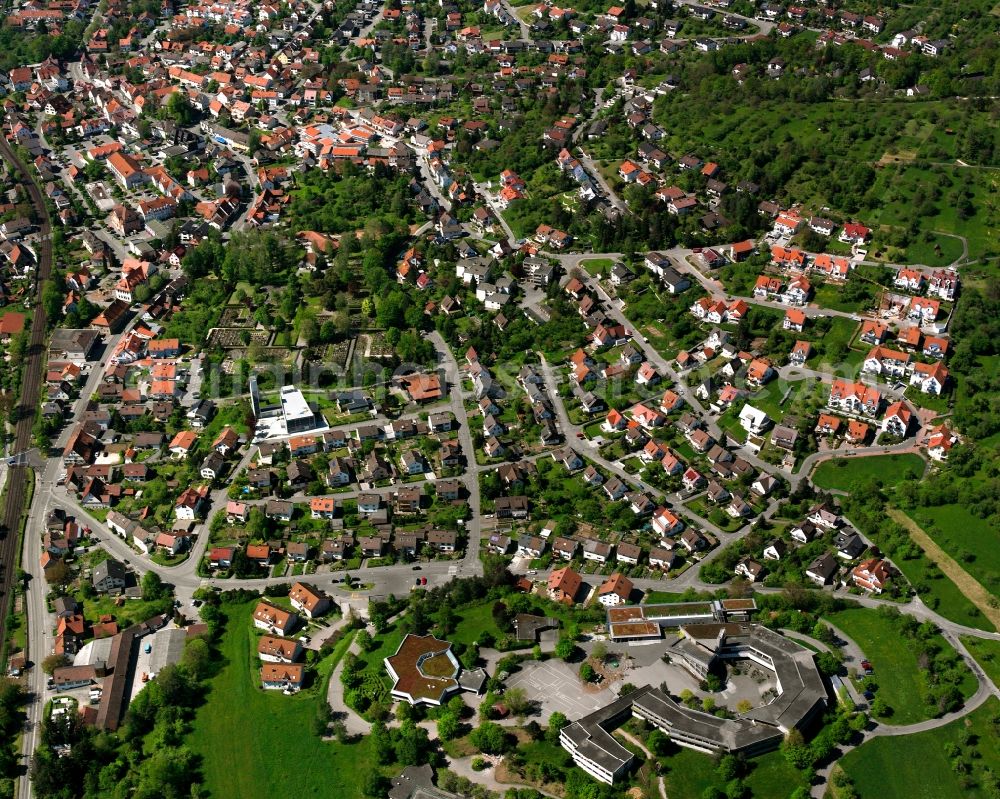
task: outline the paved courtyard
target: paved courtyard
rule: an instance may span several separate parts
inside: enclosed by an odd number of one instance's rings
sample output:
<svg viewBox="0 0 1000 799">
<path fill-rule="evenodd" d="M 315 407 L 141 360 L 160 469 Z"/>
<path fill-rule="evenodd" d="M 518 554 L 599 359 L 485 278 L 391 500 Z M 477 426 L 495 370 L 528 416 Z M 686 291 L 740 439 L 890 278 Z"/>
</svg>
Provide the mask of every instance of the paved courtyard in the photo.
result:
<svg viewBox="0 0 1000 799">
<path fill-rule="evenodd" d="M 529 700 L 539 703 L 541 710 L 541 721 L 545 723 L 553 712 L 561 712 L 573 721 L 609 703 L 616 696 L 607 688 L 591 693 L 583 690 L 578 674 L 579 665 L 555 661 L 540 662 L 529 661 L 522 664 L 522 670 L 509 677 L 505 684 L 507 688 L 519 687 L 524 690 Z"/>
</svg>

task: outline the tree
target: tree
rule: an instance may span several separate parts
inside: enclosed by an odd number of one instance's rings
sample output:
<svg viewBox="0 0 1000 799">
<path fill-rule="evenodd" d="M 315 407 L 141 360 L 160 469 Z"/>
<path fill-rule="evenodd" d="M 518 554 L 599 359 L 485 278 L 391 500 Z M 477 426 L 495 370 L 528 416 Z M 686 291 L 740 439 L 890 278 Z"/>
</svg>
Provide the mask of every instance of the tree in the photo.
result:
<svg viewBox="0 0 1000 799">
<path fill-rule="evenodd" d="M 371 730 L 372 746 L 376 761 L 380 765 L 386 765 L 392 761 L 395 755 L 390 735 L 384 723 L 380 721 L 373 723 Z"/>
<path fill-rule="evenodd" d="M 188 640 L 185 646 L 181 662 L 194 679 L 201 679 L 208 675 L 212 664 L 212 653 L 208 644 L 203 638 L 197 637 Z"/>
<path fill-rule="evenodd" d="M 41 665 L 43 672 L 51 677 L 55 669 L 65 666 L 69 663 L 69 659 L 64 654 L 53 654 L 44 658 Z"/>
<path fill-rule="evenodd" d="M 597 641 L 593 646 L 591 650 L 591 656 L 599 662 L 603 662 L 606 658 L 608 654 L 607 645 L 602 641 Z"/>
<path fill-rule="evenodd" d="M 524 688 L 515 687 L 507 690 L 503 697 L 504 703 L 511 713 L 518 717 L 525 716 L 531 706 Z"/>
<path fill-rule="evenodd" d="M 448 713 L 439 717 L 437 723 L 437 730 L 439 739 L 445 741 L 453 739 L 457 734 L 460 722 L 458 718 L 454 714 Z"/>
<path fill-rule="evenodd" d="M 717 767 L 717 774 L 722 781 L 727 782 L 740 777 L 742 772 L 742 765 L 739 759 L 735 755 L 727 754 L 721 758 Z"/>
<path fill-rule="evenodd" d="M 386 795 L 389 787 L 387 779 L 376 769 L 368 769 L 363 776 L 361 783 L 362 792 L 367 796 L 373 799 L 380 799 Z"/>
<path fill-rule="evenodd" d="M 557 644 L 554 650 L 554 654 L 561 659 L 568 662 L 574 658 L 577 650 L 576 646 L 572 640 L 568 638 L 562 638 Z"/>
<path fill-rule="evenodd" d="M 51 585 L 64 585 L 69 581 L 71 574 L 68 565 L 59 558 L 45 570 L 45 579 Z"/>
<path fill-rule="evenodd" d="M 404 765 L 419 765 L 425 761 L 428 744 L 428 738 L 426 730 L 416 726 L 415 721 L 411 719 L 404 722 L 399 729 L 395 746 L 396 761 Z"/>
<path fill-rule="evenodd" d="M 788 734 L 785 740 L 782 744 L 782 750 L 787 761 L 794 767 L 801 770 L 809 769 L 813 766 L 814 758 L 812 750 L 805 744 L 801 733 L 797 730 L 793 729 Z"/>
<path fill-rule="evenodd" d="M 890 717 L 893 712 L 891 707 L 880 696 L 876 696 L 870 705 L 872 713 L 877 717 L 884 718 Z"/>
<path fill-rule="evenodd" d="M 172 93 L 168 100 L 167 107 L 167 112 L 172 119 L 179 125 L 185 126 L 190 124 L 193 114 L 193 110 L 185 92 L 180 91 Z"/>
<path fill-rule="evenodd" d="M 492 608 L 492 615 L 495 625 L 503 632 L 510 632 L 512 628 L 512 623 L 514 615 L 503 601 L 496 601 Z"/>
<path fill-rule="evenodd" d="M 470 742 L 481 752 L 485 754 L 502 754 L 510 749 L 510 738 L 502 726 L 490 721 L 483 721 L 470 735 Z"/>
<path fill-rule="evenodd" d="M 156 572 L 148 571 L 142 577 L 141 585 L 142 597 L 144 601 L 156 601 L 162 599 L 169 594 L 168 589 L 164 586 L 160 577 Z"/>
<path fill-rule="evenodd" d="M 592 682 L 596 676 L 596 672 L 589 662 L 584 662 L 580 667 L 579 674 L 580 678 L 586 682 Z"/>
<path fill-rule="evenodd" d="M 570 723 L 568 719 L 562 712 L 556 711 L 550 715 L 546 734 L 549 741 L 554 743 L 558 741 L 561 730 Z"/>
</svg>

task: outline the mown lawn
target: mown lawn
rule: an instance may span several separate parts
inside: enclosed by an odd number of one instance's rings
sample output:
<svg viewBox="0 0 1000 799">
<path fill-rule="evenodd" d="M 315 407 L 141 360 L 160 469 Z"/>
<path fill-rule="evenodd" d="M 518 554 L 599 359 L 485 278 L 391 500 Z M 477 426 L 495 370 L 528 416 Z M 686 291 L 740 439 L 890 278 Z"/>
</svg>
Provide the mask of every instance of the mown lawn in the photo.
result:
<svg viewBox="0 0 1000 799">
<path fill-rule="evenodd" d="M 250 620 L 255 602 L 225 606 L 230 621 L 220 643 L 220 655 L 225 665 L 211 681 L 206 701 L 198 711 L 186 743 L 203 758 L 204 783 L 210 795 L 217 798 L 268 799 L 278 796 L 324 797 L 350 799 L 362 799 L 359 766 L 373 762 L 368 738 L 348 746 L 324 741 L 312 731 L 318 705 L 326 700 L 326 680 L 338 656 L 336 652 L 321 662 L 313 686 L 292 697 L 259 688 L 256 634 Z M 293 752 L 293 758 L 281 757 Z"/>
<path fill-rule="evenodd" d="M 589 274 L 599 276 L 606 275 L 615 262 L 612 258 L 589 258 L 581 260 L 580 264 Z"/>
<path fill-rule="evenodd" d="M 893 711 L 891 717 L 882 721 L 888 724 L 901 725 L 915 723 L 932 717 L 922 700 L 917 687 L 922 679 L 916 653 L 905 637 L 899 633 L 890 620 L 869 609 L 857 608 L 837 612 L 824 617 L 854 641 L 873 664 L 878 685 L 878 695 Z M 969 671 L 959 686 L 962 695 L 967 698 L 975 692 L 977 682 Z M 944 648 L 951 647 L 939 636 L 936 642 Z"/>
<path fill-rule="evenodd" d="M 746 779 L 746 784 L 750 787 L 752 796 L 761 799 L 788 796 L 797 786 L 807 786 L 801 775 L 787 760 L 781 751 L 773 751 L 747 761 L 750 771 Z"/>
<path fill-rule="evenodd" d="M 663 759 L 665 766 L 665 784 L 667 795 L 671 799 L 699 799 L 707 789 L 717 783 L 716 766 L 714 759 L 709 755 L 680 747 L 675 753 Z"/>
<path fill-rule="evenodd" d="M 853 780 L 858 796 L 885 799 L 980 799 L 992 795 L 983 788 L 978 772 L 988 767 L 996 771 L 1000 760 L 1000 737 L 991 721 L 1000 711 L 1000 702 L 992 697 L 987 703 L 966 717 L 934 730 L 901 737 L 877 737 L 845 755 L 838 763 Z M 946 751 L 953 744 L 960 752 L 958 758 L 968 764 L 972 771 L 972 785 L 962 786 Z M 974 745 L 966 742 L 967 731 L 973 735 Z"/>
<path fill-rule="evenodd" d="M 1000 596 L 1000 531 L 995 529 L 985 520 L 977 516 L 964 506 L 955 504 L 932 507 L 923 507 L 909 514 L 937 543 L 957 560 L 965 570 L 996 596 Z"/>
<path fill-rule="evenodd" d="M 885 487 L 894 486 L 908 479 L 919 479 L 924 470 L 924 461 L 916 454 L 895 454 L 848 458 L 841 458 L 824 461 L 814 471 L 811 477 L 812 481 L 817 487 L 827 490 L 831 489 L 848 491 L 859 481 L 871 479 L 880 479 Z"/>
<path fill-rule="evenodd" d="M 447 637 L 454 644 L 470 645 L 479 640 L 482 633 L 488 631 L 497 639 L 503 637 L 503 633 L 496 627 L 492 615 L 493 602 L 486 602 L 456 611 L 456 615 L 461 619 L 452 634 Z"/>
</svg>

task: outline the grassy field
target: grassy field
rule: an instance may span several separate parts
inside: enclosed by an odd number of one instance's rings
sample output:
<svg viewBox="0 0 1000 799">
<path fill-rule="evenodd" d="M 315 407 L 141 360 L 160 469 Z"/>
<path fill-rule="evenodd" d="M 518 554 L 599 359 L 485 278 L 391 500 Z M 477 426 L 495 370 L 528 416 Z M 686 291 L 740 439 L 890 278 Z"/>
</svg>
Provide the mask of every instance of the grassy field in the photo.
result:
<svg viewBox="0 0 1000 799">
<path fill-rule="evenodd" d="M 776 157 L 785 150 L 823 154 L 823 158 L 803 157 L 801 167 L 788 169 L 782 184 L 785 199 L 817 209 L 827 205 L 844 213 L 845 194 L 860 200 L 862 206 L 851 214 L 875 230 L 870 255 L 910 260 L 935 266 L 948 265 L 961 251 L 961 243 L 947 234 L 967 237 L 972 259 L 997 248 L 1000 226 L 991 196 L 996 196 L 996 170 L 961 168 L 954 160 L 963 157 L 959 136 L 946 134 L 938 119 L 947 119 L 956 131 L 966 123 L 989 124 L 985 114 L 958 100 L 916 102 L 903 98 L 843 102 L 836 100 L 791 106 L 780 99 L 752 102 L 719 102 L 714 95 L 688 92 L 658 101 L 655 118 L 669 133 L 658 145 L 669 152 L 697 152 L 718 162 L 727 171 L 755 156 Z M 925 234 L 901 236 L 916 218 Z M 779 120 L 773 125 L 753 125 L 761 117 Z M 844 174 L 844 163 L 861 168 L 849 176 Z M 968 192 L 968 203 L 958 201 Z"/>
<path fill-rule="evenodd" d="M 452 643 L 469 645 L 477 641 L 482 633 L 488 631 L 497 639 L 503 637 L 503 633 L 496 627 L 492 617 L 492 602 L 484 602 L 484 603 L 459 610 L 455 613 L 461 619 L 454 631 L 448 638 Z"/>
<path fill-rule="evenodd" d="M 907 479 L 919 479 L 924 470 L 924 461 L 916 454 L 898 454 L 896 455 L 881 455 L 852 458 L 841 458 L 824 461 L 816 467 L 811 476 L 811 480 L 817 487 L 827 490 L 831 489 L 849 491 L 854 484 L 861 480 L 880 479 L 885 486 L 894 486 Z"/>
<path fill-rule="evenodd" d="M 716 772 L 716 760 L 712 756 L 684 748 L 679 748 L 672 754 L 660 760 L 664 766 L 664 778 L 667 795 L 671 799 L 700 799 L 708 788 L 714 786 L 725 788 Z M 747 760 L 748 773 L 745 780 L 751 796 L 757 799 L 772 799 L 789 795 L 797 786 L 806 785 L 801 776 L 787 761 L 779 750 Z"/>
<path fill-rule="evenodd" d="M 963 636 L 961 640 L 991 681 L 995 684 L 1000 685 L 1000 641 L 978 638 L 970 636 Z"/>
<path fill-rule="evenodd" d="M 936 542 L 959 562 L 963 568 L 995 596 L 1000 596 L 1000 530 L 993 529 L 988 522 L 975 515 L 962 505 L 952 504 L 922 508 L 912 514 L 913 519 Z"/>
<path fill-rule="evenodd" d="M 979 582 L 912 519 L 901 511 L 891 508 L 886 511 L 897 522 L 909 530 L 910 535 L 955 586 L 980 612 L 994 627 L 1000 624 L 1000 609 L 994 608 L 992 602 L 993 598 L 985 587 Z"/>
<path fill-rule="evenodd" d="M 748 761 L 750 772 L 745 780 L 750 788 L 752 796 L 761 799 L 768 799 L 772 797 L 780 797 L 789 795 L 796 787 L 809 785 L 803 779 L 802 774 L 790 765 L 782 752 L 778 751 L 773 751 Z"/>
<path fill-rule="evenodd" d="M 998 246 L 997 228 L 989 210 L 987 199 L 995 189 L 996 173 L 991 171 L 970 170 L 957 167 L 940 167 L 937 173 L 909 164 L 899 164 L 880 170 L 875 186 L 884 204 L 864 217 L 875 227 L 879 225 L 903 227 L 912 219 L 914 199 L 930 186 L 938 186 L 945 190 L 954 190 L 960 186 L 972 194 L 972 205 L 978 212 L 969 218 L 963 219 L 952 201 L 935 203 L 936 214 L 921 218 L 921 229 L 934 232 L 927 236 L 914 237 L 907 246 L 904 257 L 908 260 L 933 266 L 945 266 L 962 254 L 961 241 L 955 236 L 965 236 L 968 240 L 970 257 L 976 257 Z"/>
<path fill-rule="evenodd" d="M 860 313 L 868 309 L 870 302 L 847 301 L 843 299 L 843 285 L 833 282 L 819 284 L 815 290 L 812 301 L 823 308 L 850 313 Z"/>
<path fill-rule="evenodd" d="M 929 589 L 921 595 L 922 601 L 945 618 L 960 624 L 992 632 L 996 629 L 948 577 L 939 570 L 932 569 L 933 565 L 927 557 L 921 557 L 912 560 L 898 559 L 893 562 L 912 585 L 924 584 Z"/>
<path fill-rule="evenodd" d="M 599 276 L 606 276 L 608 272 L 615 262 L 612 258 L 589 258 L 580 261 L 580 264 L 589 274 Z"/>
<path fill-rule="evenodd" d="M 706 790 L 717 783 L 714 759 L 709 755 L 681 747 L 673 754 L 663 760 L 667 767 L 665 775 L 665 785 L 669 799 L 699 799 Z"/>
<path fill-rule="evenodd" d="M 916 688 L 921 679 L 917 656 L 904 637 L 895 629 L 890 621 L 867 609 L 857 608 L 838 612 L 825 617 L 856 643 L 875 667 L 879 688 L 878 694 L 894 711 L 886 723 L 903 725 L 918 722 L 931 717 Z M 976 689 L 975 680 L 970 671 L 959 687 L 964 697 L 972 696 Z M 940 638 L 938 643 L 945 647 L 949 646 Z"/>
<path fill-rule="evenodd" d="M 853 780 L 859 796 L 886 799 L 980 799 L 990 795 L 975 778 L 971 786 L 962 786 L 945 749 L 950 745 L 956 745 L 976 772 L 988 766 L 995 771 L 1000 765 L 1000 740 L 992 720 L 1000 711 L 1000 702 L 993 698 L 965 718 L 931 731 L 900 737 L 878 737 L 843 756 L 839 764 Z M 974 746 L 966 745 L 964 740 L 968 730 L 977 740 Z M 969 754 L 972 749 L 976 750 L 975 760 L 970 760 Z"/>
<path fill-rule="evenodd" d="M 211 682 L 205 704 L 198 710 L 187 744 L 203 757 L 204 784 L 211 796 L 270 799 L 276 796 L 330 797 L 362 799 L 358 765 L 373 762 L 368 738 L 350 746 L 323 741 L 311 729 L 318 705 L 325 700 L 326 680 L 338 656 L 336 652 L 321 662 L 315 684 L 294 697 L 259 688 L 256 634 L 250 620 L 254 602 L 225 606 L 230 619 L 219 649 L 224 665 Z M 278 751 L 295 754 L 286 764 L 272 755 Z"/>
</svg>

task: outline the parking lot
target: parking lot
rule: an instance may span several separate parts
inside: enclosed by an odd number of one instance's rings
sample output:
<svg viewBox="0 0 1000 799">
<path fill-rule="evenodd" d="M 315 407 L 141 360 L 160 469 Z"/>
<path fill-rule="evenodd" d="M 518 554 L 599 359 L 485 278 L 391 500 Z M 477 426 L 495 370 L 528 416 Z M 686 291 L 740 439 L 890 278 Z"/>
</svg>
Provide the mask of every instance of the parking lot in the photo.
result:
<svg viewBox="0 0 1000 799">
<path fill-rule="evenodd" d="M 607 704 L 615 697 L 608 688 L 591 693 L 584 693 L 577 672 L 578 666 L 557 661 L 541 662 L 528 662 L 522 664 L 522 670 L 512 675 L 505 683 L 507 689 L 518 687 L 524 690 L 529 701 L 540 703 L 542 720 L 547 720 L 552 713 L 557 711 L 574 720 L 590 713 Z"/>
</svg>

